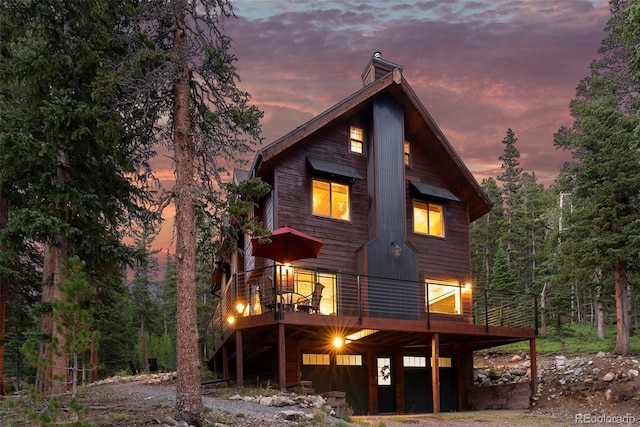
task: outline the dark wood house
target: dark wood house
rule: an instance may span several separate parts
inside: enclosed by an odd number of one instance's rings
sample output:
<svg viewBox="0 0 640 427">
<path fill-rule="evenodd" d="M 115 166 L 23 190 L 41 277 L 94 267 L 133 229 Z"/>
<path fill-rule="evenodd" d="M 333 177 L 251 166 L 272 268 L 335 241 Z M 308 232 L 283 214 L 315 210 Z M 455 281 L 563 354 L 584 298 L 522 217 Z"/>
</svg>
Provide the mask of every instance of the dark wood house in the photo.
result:
<svg viewBox="0 0 640 427">
<path fill-rule="evenodd" d="M 255 213 L 271 231 L 286 225 L 325 242 L 317 258 L 297 259 L 285 264 L 254 256 L 251 239 L 244 238 L 245 255 L 236 257 L 215 288 L 222 300 L 215 317 L 216 344 L 210 365 L 227 377 L 234 377 L 240 387 L 247 378 L 269 379 L 282 390 L 303 383 L 319 392 L 342 391 L 355 414 L 456 411 L 470 409 L 469 392 L 474 385 L 473 352 L 498 345 L 529 340 L 532 376 L 535 381 L 535 309 L 533 301 L 502 301 L 471 284 L 470 223 L 488 213 L 491 203 L 404 78 L 401 67 L 382 58 L 377 52 L 365 66 L 360 90 L 258 152 L 250 170 L 236 177 L 259 176 L 272 187 Z"/>
</svg>

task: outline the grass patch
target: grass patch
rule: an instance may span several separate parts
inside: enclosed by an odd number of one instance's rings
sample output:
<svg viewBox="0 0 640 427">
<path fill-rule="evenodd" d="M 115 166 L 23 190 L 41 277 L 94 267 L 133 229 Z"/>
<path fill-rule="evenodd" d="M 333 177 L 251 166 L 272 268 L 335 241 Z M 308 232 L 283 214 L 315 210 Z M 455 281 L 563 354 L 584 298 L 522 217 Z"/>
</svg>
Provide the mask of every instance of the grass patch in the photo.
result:
<svg viewBox="0 0 640 427">
<path fill-rule="evenodd" d="M 610 353 L 615 347 L 616 332 L 615 325 L 607 326 L 605 339 L 601 340 L 597 338 L 597 328 L 589 326 L 573 325 L 563 326 L 559 335 L 555 328 L 548 328 L 548 334 L 545 336 L 538 336 L 536 339 L 536 350 L 538 354 L 543 355 L 566 354 L 571 355 L 594 354 L 601 352 Z M 518 353 L 529 352 L 529 342 L 521 342 L 492 348 L 492 351 L 500 351 Z M 640 353 L 640 335 L 636 334 L 630 337 L 630 347 L 632 353 Z"/>
</svg>

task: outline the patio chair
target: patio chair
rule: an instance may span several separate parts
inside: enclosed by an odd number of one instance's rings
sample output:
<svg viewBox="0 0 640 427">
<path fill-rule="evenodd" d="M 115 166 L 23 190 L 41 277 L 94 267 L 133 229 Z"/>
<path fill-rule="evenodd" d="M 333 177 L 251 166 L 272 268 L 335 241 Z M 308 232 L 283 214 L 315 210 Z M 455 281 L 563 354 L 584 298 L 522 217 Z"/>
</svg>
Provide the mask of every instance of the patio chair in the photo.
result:
<svg viewBox="0 0 640 427">
<path fill-rule="evenodd" d="M 266 277 L 258 279 L 258 292 L 260 300 L 260 303 L 264 311 L 274 311 L 276 304 L 276 291 L 270 278 Z"/>
<path fill-rule="evenodd" d="M 320 283 L 316 281 L 313 292 L 310 296 L 298 299 L 297 304 L 298 311 L 303 311 L 309 313 L 319 313 L 320 308 L 320 304 L 324 287 L 325 286 Z"/>
</svg>

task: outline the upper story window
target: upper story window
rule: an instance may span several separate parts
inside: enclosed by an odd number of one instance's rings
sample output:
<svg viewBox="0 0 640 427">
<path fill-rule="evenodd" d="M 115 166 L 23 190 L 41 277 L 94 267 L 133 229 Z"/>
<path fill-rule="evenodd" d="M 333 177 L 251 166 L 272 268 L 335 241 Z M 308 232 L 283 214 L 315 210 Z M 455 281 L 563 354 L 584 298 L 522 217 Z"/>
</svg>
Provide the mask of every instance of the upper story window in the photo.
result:
<svg viewBox="0 0 640 427">
<path fill-rule="evenodd" d="M 362 128 L 351 126 L 350 129 L 350 151 L 354 153 L 363 154 L 364 146 L 364 133 Z"/>
<path fill-rule="evenodd" d="M 403 146 L 404 165 L 409 166 L 411 165 L 411 146 L 409 141 L 404 141 Z"/>
<path fill-rule="evenodd" d="M 444 225 L 443 206 L 439 204 L 428 202 L 418 201 L 414 201 L 413 209 L 414 223 L 414 232 L 416 233 L 442 237 L 444 237 Z"/>
<path fill-rule="evenodd" d="M 342 183 L 314 178 L 312 181 L 312 214 L 315 215 L 350 221 L 350 215 L 349 186 Z"/>
</svg>

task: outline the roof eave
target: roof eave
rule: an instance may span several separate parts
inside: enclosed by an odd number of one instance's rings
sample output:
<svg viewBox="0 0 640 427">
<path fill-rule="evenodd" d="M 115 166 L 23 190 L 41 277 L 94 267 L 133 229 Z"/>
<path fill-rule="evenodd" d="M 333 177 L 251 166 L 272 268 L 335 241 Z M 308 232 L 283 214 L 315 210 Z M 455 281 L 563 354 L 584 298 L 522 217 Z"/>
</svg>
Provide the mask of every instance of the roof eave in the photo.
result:
<svg viewBox="0 0 640 427">
<path fill-rule="evenodd" d="M 331 107 L 277 140 L 266 146 L 261 151 L 261 159 L 262 163 L 267 163 L 272 159 L 288 149 L 297 142 L 311 135 L 333 121 L 342 116 L 357 108 L 393 84 L 399 84 L 401 80 L 401 74 L 399 70 L 394 70 L 385 76 L 364 87 L 347 98 Z"/>
<path fill-rule="evenodd" d="M 402 77 L 400 85 L 403 91 L 429 127 L 449 156 L 454 162 L 465 179 L 473 190 L 478 199 L 474 205 L 470 204 L 470 220 L 474 221 L 490 211 L 491 207 L 491 202 L 465 164 L 449 142 L 406 80 Z"/>
</svg>

